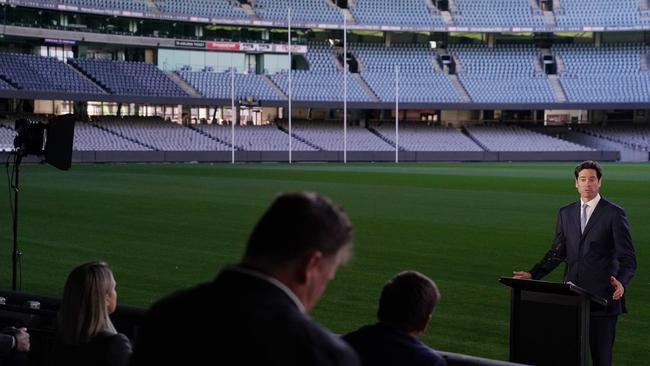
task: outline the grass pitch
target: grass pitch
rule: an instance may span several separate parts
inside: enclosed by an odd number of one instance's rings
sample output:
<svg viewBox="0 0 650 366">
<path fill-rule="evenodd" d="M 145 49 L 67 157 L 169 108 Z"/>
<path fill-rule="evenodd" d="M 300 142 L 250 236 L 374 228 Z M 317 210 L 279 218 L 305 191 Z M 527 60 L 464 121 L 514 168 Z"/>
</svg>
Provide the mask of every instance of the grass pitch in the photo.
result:
<svg viewBox="0 0 650 366">
<path fill-rule="evenodd" d="M 436 280 L 443 297 L 422 340 L 436 349 L 498 359 L 508 359 L 509 290 L 496 281 L 516 269 L 528 270 L 550 246 L 558 208 L 578 198 L 572 175 L 574 164 L 523 163 L 443 164 L 340 164 L 160 165 L 76 165 L 66 173 L 47 166 L 22 166 L 19 226 L 22 251 L 22 291 L 59 296 L 68 272 L 75 266 L 88 260 L 105 259 L 115 271 L 120 303 L 145 306 L 175 290 L 211 279 L 223 265 L 238 262 L 250 229 L 278 191 L 307 190 L 322 192 L 345 207 L 355 227 L 355 258 L 338 272 L 312 316 L 336 332 L 343 333 L 375 320 L 376 305 L 383 282 L 399 271 L 413 268 Z M 620 317 L 615 350 L 615 365 L 640 365 L 650 360 L 650 276 L 645 269 L 650 255 L 647 248 L 650 237 L 650 165 L 604 164 L 602 195 L 627 209 L 639 265 L 638 273 L 626 292 L 629 314 Z M 0 186 L 0 283 L 10 288 L 11 256 L 10 214 L 6 179 Z M 546 279 L 559 280 L 563 271 L 559 269 Z"/>
</svg>

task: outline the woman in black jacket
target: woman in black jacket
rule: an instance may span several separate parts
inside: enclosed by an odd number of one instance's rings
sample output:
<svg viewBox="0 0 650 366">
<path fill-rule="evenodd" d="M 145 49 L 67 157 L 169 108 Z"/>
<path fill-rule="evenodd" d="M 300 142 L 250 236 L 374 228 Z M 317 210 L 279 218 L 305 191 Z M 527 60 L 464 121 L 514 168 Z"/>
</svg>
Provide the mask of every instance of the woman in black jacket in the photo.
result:
<svg viewBox="0 0 650 366">
<path fill-rule="evenodd" d="M 112 272 L 105 262 L 89 262 L 74 269 L 67 278 L 58 319 L 58 330 L 54 361 L 56 365 L 98 365 L 125 366 L 129 364 L 132 350 L 130 341 L 125 335 L 117 332 L 108 316 L 115 311 L 117 298 L 116 285 Z"/>
</svg>

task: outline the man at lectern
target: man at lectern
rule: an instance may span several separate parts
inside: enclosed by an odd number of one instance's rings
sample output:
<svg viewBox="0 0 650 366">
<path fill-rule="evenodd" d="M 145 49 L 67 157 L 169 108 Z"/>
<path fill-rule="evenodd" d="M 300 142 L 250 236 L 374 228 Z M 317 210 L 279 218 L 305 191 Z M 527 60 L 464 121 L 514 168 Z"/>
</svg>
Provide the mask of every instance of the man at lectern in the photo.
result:
<svg viewBox="0 0 650 366">
<path fill-rule="evenodd" d="M 624 292 L 636 270 L 636 258 L 625 211 L 620 207 L 608 201 L 599 194 L 601 184 L 602 170 L 599 164 L 593 161 L 585 161 L 575 168 L 576 187 L 580 195 L 580 200 L 561 208 L 558 214 L 554 241 L 551 248 L 539 263 L 527 272 L 523 271 L 515 271 L 513 277 L 519 279 L 540 279 L 552 271 L 562 262 L 566 262 L 566 266 L 564 280 L 572 282 L 593 294 L 608 299 L 608 305 L 603 308 L 595 308 L 591 311 L 589 340 L 593 366 L 611 365 L 617 318 L 619 314 L 626 312 L 624 297 Z"/>
</svg>

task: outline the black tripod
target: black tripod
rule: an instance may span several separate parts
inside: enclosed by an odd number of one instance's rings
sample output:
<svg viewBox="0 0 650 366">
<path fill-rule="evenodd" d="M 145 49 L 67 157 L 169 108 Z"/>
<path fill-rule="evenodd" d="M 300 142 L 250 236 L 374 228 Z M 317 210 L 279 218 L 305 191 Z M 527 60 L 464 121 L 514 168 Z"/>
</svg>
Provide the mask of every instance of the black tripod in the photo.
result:
<svg viewBox="0 0 650 366">
<path fill-rule="evenodd" d="M 13 154 L 15 155 L 12 176 L 10 182 L 14 195 L 13 209 L 12 213 L 13 225 L 13 238 L 12 261 L 12 290 L 17 290 L 18 265 L 23 252 L 18 247 L 18 215 L 19 193 L 20 192 L 19 185 L 19 171 L 23 156 L 24 156 L 23 149 L 18 147 Z"/>
</svg>

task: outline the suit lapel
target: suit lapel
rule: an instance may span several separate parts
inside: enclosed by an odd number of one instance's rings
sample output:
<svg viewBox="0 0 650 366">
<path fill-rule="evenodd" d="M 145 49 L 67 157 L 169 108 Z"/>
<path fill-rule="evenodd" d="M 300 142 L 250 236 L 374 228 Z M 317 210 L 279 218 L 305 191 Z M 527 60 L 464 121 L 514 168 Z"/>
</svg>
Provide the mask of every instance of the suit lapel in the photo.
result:
<svg viewBox="0 0 650 366">
<path fill-rule="evenodd" d="M 571 227 L 574 227 L 577 233 L 577 238 L 581 238 L 582 235 L 580 221 L 580 214 L 581 216 L 580 209 L 581 209 L 580 202 L 577 202 L 573 204 L 573 205 L 570 212 L 571 212 L 570 219 L 572 220 L 571 225 Z"/>
</svg>

